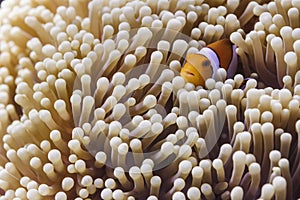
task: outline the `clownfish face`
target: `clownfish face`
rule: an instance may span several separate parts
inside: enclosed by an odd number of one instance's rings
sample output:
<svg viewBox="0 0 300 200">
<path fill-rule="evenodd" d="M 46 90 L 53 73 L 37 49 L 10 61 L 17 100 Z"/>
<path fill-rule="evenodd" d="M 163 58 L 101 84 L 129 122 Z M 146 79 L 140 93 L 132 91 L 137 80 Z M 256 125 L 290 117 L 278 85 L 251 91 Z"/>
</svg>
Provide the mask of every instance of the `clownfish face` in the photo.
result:
<svg viewBox="0 0 300 200">
<path fill-rule="evenodd" d="M 188 57 L 186 62 L 181 70 L 180 75 L 186 80 L 184 81 L 192 83 L 196 86 L 200 86 L 198 85 L 204 86 L 205 84 L 206 79 L 211 78 L 213 74 L 213 70 L 209 59 L 203 55 L 199 54 L 190 54 L 186 56 Z"/>
</svg>

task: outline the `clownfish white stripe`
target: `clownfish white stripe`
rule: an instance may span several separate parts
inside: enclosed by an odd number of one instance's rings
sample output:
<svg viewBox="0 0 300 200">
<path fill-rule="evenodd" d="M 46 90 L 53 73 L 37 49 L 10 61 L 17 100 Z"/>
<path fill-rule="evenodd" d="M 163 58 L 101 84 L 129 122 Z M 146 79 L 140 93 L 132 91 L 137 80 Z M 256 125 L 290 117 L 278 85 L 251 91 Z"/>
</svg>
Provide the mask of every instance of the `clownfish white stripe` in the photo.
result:
<svg viewBox="0 0 300 200">
<path fill-rule="evenodd" d="M 212 49 L 205 47 L 203 47 L 197 54 L 203 55 L 209 59 L 210 60 L 213 71 L 213 75 L 212 77 L 213 79 L 216 72 L 220 67 L 219 68 L 220 64 L 219 59 L 217 55 Z"/>
<path fill-rule="evenodd" d="M 209 47 L 204 47 L 196 54 L 200 54 L 203 55 L 208 58 L 211 62 L 211 64 L 213 71 L 213 75 L 212 77 L 213 79 L 216 72 L 220 67 L 224 67 L 226 69 L 227 73 L 227 78 L 233 78 L 236 72 L 238 63 L 238 57 L 236 53 L 236 49 L 237 47 L 236 45 L 232 45 L 231 49 L 232 53 L 232 56 L 230 61 L 229 66 L 221 66 L 220 61 L 222 59 L 224 55 L 218 55 L 218 54 L 213 48 Z"/>
</svg>

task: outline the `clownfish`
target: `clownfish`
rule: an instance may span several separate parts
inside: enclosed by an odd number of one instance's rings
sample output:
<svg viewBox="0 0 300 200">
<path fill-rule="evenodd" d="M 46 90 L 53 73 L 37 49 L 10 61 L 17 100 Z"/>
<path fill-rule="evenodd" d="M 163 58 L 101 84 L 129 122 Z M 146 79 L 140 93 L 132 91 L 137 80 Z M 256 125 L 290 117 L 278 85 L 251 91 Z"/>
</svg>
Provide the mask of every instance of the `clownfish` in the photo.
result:
<svg viewBox="0 0 300 200">
<path fill-rule="evenodd" d="M 182 68 L 180 74 L 185 80 L 187 82 L 193 83 L 196 86 L 205 86 L 205 81 L 209 78 L 214 78 L 216 73 L 219 68 L 224 68 L 227 72 L 227 78 L 232 78 L 235 74 L 237 69 L 238 61 L 238 57 L 236 53 L 236 46 L 231 43 L 229 39 L 222 39 L 208 45 L 208 46 L 204 47 L 198 52 L 194 54 L 188 54 L 186 58 L 186 62 Z"/>
</svg>

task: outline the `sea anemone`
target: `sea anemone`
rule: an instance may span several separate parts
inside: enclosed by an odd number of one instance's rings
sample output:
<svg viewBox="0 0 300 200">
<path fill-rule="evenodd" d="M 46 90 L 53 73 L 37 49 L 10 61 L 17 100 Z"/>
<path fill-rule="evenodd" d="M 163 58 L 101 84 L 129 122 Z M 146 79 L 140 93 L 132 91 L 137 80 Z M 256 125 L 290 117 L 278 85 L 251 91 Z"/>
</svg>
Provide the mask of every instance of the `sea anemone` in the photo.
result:
<svg viewBox="0 0 300 200">
<path fill-rule="evenodd" d="M 160 199 L 293 199 L 300 198 L 297 188 L 300 183 L 300 86 L 300 43 L 299 0 L 250 1 L 224 0 L 213 1 L 197 0 L 133 0 L 94 0 L 90 1 L 64 0 L 45 1 L 37 0 L 7 0 L 2 2 L 0 12 L 0 185 L 1 199 Z M 219 69 L 214 79 L 207 79 L 203 88 L 187 82 L 178 74 L 187 54 L 196 52 L 203 47 L 222 38 L 228 38 L 238 47 L 236 51 L 239 56 L 239 70 L 233 79 L 227 79 L 225 69 Z M 245 78 L 250 78 L 245 84 Z"/>
</svg>

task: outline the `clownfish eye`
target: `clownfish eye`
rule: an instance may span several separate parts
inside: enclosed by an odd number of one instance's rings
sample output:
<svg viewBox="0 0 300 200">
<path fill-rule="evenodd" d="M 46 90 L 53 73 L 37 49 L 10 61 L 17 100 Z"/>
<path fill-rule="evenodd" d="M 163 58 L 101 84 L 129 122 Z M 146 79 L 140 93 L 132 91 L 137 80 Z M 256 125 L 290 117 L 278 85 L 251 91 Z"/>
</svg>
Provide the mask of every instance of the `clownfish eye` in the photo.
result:
<svg viewBox="0 0 300 200">
<path fill-rule="evenodd" d="M 209 60 L 206 60 L 202 62 L 202 66 L 205 67 L 209 67 L 211 64 Z"/>
</svg>

